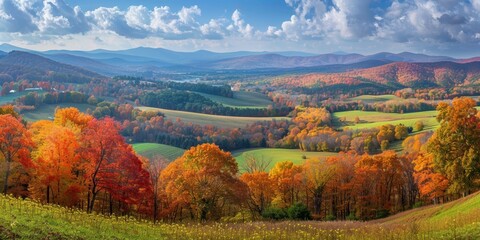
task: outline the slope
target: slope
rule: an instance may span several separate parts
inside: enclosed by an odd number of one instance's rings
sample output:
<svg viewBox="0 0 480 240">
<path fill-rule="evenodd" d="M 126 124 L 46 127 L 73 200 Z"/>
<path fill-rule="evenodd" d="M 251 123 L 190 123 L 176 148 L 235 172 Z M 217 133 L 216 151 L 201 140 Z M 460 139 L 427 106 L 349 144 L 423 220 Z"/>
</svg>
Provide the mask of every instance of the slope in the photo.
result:
<svg viewBox="0 0 480 240">
<path fill-rule="evenodd" d="M 43 205 L 33 201 L 17 199 L 6 196 L 0 196 L 0 239 L 478 239 L 480 235 L 480 194 L 477 193 L 465 198 L 450 203 L 411 210 L 385 219 L 371 222 L 354 222 L 350 221 L 338 222 L 305 221 L 301 222 L 277 222 L 211 223 L 207 224 L 189 223 L 173 224 L 161 223 L 156 225 L 143 221 L 138 221 L 133 218 L 116 216 L 111 217 L 94 214 L 87 214 L 81 211 L 50 205 Z"/>
</svg>

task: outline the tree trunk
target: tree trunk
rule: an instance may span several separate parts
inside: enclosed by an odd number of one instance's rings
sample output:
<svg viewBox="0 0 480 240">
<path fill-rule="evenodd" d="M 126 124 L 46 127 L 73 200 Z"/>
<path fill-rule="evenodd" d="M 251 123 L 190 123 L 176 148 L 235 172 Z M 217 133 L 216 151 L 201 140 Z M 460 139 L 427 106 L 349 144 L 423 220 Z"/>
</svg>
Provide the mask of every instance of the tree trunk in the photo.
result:
<svg viewBox="0 0 480 240">
<path fill-rule="evenodd" d="M 8 185 L 8 180 L 10 173 L 10 162 L 7 158 L 6 161 L 7 159 L 6 164 L 6 170 L 4 184 L 4 189 L 3 194 L 6 195 L 7 195 Z"/>
</svg>

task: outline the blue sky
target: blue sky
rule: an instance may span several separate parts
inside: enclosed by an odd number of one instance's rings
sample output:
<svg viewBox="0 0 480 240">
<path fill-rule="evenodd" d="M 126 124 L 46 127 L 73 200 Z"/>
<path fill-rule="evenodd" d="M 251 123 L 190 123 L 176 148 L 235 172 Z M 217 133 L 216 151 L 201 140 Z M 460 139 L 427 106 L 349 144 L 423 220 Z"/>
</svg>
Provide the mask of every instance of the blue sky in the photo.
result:
<svg viewBox="0 0 480 240">
<path fill-rule="evenodd" d="M 99 48 L 108 49 L 124 49 L 142 46 L 147 47 L 161 47 L 181 51 L 192 51 L 202 49 L 220 52 L 245 50 L 256 51 L 302 51 L 316 53 L 324 53 L 340 51 L 368 54 L 382 51 L 395 52 L 409 51 L 413 52 L 460 57 L 480 56 L 480 0 L 207 0 L 148 0 L 144 1 L 122 0 L 118 1 L 108 0 L 85 1 L 73 0 L 0 0 L 0 42 L 37 50 L 60 49 L 90 50 Z"/>
</svg>

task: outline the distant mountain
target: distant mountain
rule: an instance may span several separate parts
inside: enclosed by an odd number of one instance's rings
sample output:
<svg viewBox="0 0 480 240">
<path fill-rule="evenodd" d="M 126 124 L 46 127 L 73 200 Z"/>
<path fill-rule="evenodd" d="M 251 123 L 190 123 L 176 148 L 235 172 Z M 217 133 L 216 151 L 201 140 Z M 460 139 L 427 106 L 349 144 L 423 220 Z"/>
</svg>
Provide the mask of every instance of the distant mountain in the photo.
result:
<svg viewBox="0 0 480 240">
<path fill-rule="evenodd" d="M 77 67 L 57 62 L 35 54 L 19 51 L 12 51 L 0 59 L 0 74 L 2 78 L 14 80 L 18 79 L 41 80 L 46 80 L 70 82 L 87 82 L 91 80 L 105 78 L 102 75 Z"/>
<path fill-rule="evenodd" d="M 306 57 L 290 56 L 284 56 L 277 54 L 265 54 L 261 55 L 256 55 L 226 59 L 198 65 L 206 68 L 219 69 L 251 69 L 274 68 L 288 68 L 309 67 L 339 64 L 348 64 L 360 62 L 365 57 L 364 56 L 357 54 L 340 55 L 328 54 Z"/>
<path fill-rule="evenodd" d="M 101 61 L 95 60 L 88 58 L 77 56 L 65 54 L 53 54 L 49 55 L 45 54 L 43 57 L 53 60 L 57 62 L 79 67 L 104 75 L 108 76 L 123 75 L 128 75 L 132 72 L 120 66 L 116 66 L 107 64 Z"/>
<path fill-rule="evenodd" d="M 372 60 L 376 60 L 390 62 L 429 62 L 452 61 L 456 61 L 456 59 L 442 56 L 430 56 L 428 55 L 405 52 L 397 54 L 383 52 L 366 56 L 358 54 L 325 54 L 313 56 L 284 56 L 276 54 L 268 54 L 231 58 L 202 64 L 203 67 L 215 69 L 243 69 L 280 68 L 311 67 L 316 66 L 322 66 L 336 64 L 349 64 L 362 62 Z"/>
<path fill-rule="evenodd" d="M 6 56 L 8 54 L 6 52 L 0 51 L 0 57 Z"/>
<path fill-rule="evenodd" d="M 328 86 L 340 84 L 357 85 L 364 83 L 374 83 L 394 88 L 403 87 L 433 87 L 437 86 L 450 87 L 461 85 L 474 85 L 480 83 L 480 62 L 463 63 L 465 64 L 450 62 L 420 63 L 395 62 L 386 65 L 370 68 L 339 73 L 316 73 L 297 76 L 292 76 L 276 79 L 273 84 L 276 85 L 287 85 L 308 87 L 321 85 Z"/>
<path fill-rule="evenodd" d="M 462 59 L 461 59 L 456 62 L 461 63 L 465 63 L 476 62 L 480 62 L 480 57 L 472 57 L 474 58 Z"/>
<path fill-rule="evenodd" d="M 30 52 L 31 50 L 26 49 L 18 47 L 5 43 L 0 45 L 0 51 L 7 52 L 7 53 L 13 51 L 21 51 Z"/>
</svg>

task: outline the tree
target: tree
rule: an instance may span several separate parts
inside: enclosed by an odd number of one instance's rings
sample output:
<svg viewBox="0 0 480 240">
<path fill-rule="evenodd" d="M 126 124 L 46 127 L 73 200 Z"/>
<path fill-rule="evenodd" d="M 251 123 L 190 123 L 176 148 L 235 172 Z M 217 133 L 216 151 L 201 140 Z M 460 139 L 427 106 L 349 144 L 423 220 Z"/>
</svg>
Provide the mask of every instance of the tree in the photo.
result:
<svg viewBox="0 0 480 240">
<path fill-rule="evenodd" d="M 126 144 L 123 138 L 119 133 L 120 126 L 112 119 L 107 117 L 101 120 L 94 119 L 88 122 L 88 125 L 83 129 L 80 140 L 81 144 L 81 153 L 82 169 L 88 191 L 87 196 L 87 211 L 92 213 L 97 196 L 100 192 L 104 191 L 109 194 L 112 198 L 123 202 L 127 204 L 134 204 L 139 202 L 141 195 L 151 190 L 148 172 L 143 168 L 143 164 L 139 158 L 135 155 L 130 145 Z M 112 211 L 111 205 L 109 210 Z"/>
<path fill-rule="evenodd" d="M 11 167 L 12 162 L 18 162 L 26 168 L 32 167 L 30 156 L 30 151 L 33 146 L 33 142 L 32 141 L 29 133 L 20 121 L 16 118 L 9 114 L 4 115 L 0 115 L 0 159 L 6 162 L 3 194 L 6 195 L 9 187 L 8 183 Z"/>
<path fill-rule="evenodd" d="M 414 176 L 418 186 L 420 193 L 421 197 L 433 200 L 434 203 L 438 203 L 438 198 L 444 196 L 448 188 L 449 183 L 446 177 L 439 173 L 435 172 L 434 168 L 433 157 L 431 154 L 425 153 L 421 153 L 413 160 L 414 166 Z"/>
<path fill-rule="evenodd" d="M 79 145 L 76 135 L 68 128 L 56 125 L 51 122 L 44 123 L 40 122 L 33 125 L 37 126 L 32 126 L 32 130 L 36 133 L 33 138 L 37 147 L 32 153 L 35 165 L 34 170 L 33 179 L 29 187 L 33 197 L 40 199 L 45 199 L 47 203 L 54 203 L 68 206 L 72 206 L 78 203 L 80 199 L 81 187 L 79 176 L 77 176 L 80 158 L 78 152 Z"/>
<path fill-rule="evenodd" d="M 269 175 L 274 181 L 275 187 L 274 185 L 276 195 L 274 201 L 279 207 L 287 207 L 293 204 L 299 200 L 299 193 L 302 187 L 303 181 L 302 182 L 303 177 L 302 176 L 303 170 L 302 166 L 298 166 L 294 165 L 292 161 L 282 161 L 284 162 L 279 162 L 270 170 Z"/>
<path fill-rule="evenodd" d="M 255 171 L 251 173 L 245 173 L 240 176 L 240 180 L 246 184 L 248 188 L 248 199 L 247 203 L 251 210 L 259 214 L 262 214 L 268 206 L 272 200 L 274 196 L 274 184 L 273 180 L 269 177 L 268 173 L 259 171 Z"/>
<path fill-rule="evenodd" d="M 405 139 L 408 135 L 408 131 L 407 127 L 402 124 L 400 124 L 395 126 L 395 139 L 400 140 L 401 140 Z"/>
<path fill-rule="evenodd" d="M 153 189 L 153 220 L 155 224 L 158 218 L 158 210 L 159 197 L 161 189 L 161 184 L 160 177 L 162 172 L 166 167 L 168 165 L 168 161 L 162 156 L 156 156 L 147 162 L 147 171 L 149 172 L 150 178 L 150 183 Z"/>
<path fill-rule="evenodd" d="M 182 157 L 179 158 L 169 165 L 162 173 L 161 178 L 165 185 L 166 193 L 171 202 L 175 202 L 175 198 L 181 198 L 191 211 L 192 217 L 204 221 L 208 218 L 218 218 L 222 206 L 228 203 L 241 203 L 243 195 L 246 191 L 246 187 L 236 176 L 238 172 L 238 166 L 231 153 L 222 151 L 216 144 L 203 144 L 192 148 L 184 153 Z"/>
<path fill-rule="evenodd" d="M 313 197 L 313 204 L 314 214 L 319 215 L 321 210 L 323 195 L 325 189 L 328 183 L 334 175 L 334 170 L 332 165 L 326 163 L 326 161 L 319 159 L 308 159 L 303 166 L 304 170 L 304 176 L 306 181 L 307 189 L 312 193 Z"/>
<path fill-rule="evenodd" d="M 439 172 L 447 177 L 450 183 L 449 192 L 458 194 L 462 192 L 465 197 L 475 186 L 480 174 L 480 120 L 477 116 L 476 103 L 472 98 L 455 98 L 451 105 L 444 102 L 439 103 L 437 109 L 439 112 L 436 119 L 440 122 L 440 126 L 429 141 L 427 145 L 428 152 L 432 154 L 435 167 Z"/>
<path fill-rule="evenodd" d="M 266 172 L 271 162 L 271 159 L 265 159 L 264 156 L 263 156 L 259 158 L 252 154 L 245 153 L 244 156 L 245 161 L 245 165 L 244 170 L 249 173 L 260 172 Z"/>
</svg>

